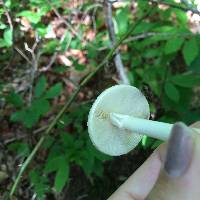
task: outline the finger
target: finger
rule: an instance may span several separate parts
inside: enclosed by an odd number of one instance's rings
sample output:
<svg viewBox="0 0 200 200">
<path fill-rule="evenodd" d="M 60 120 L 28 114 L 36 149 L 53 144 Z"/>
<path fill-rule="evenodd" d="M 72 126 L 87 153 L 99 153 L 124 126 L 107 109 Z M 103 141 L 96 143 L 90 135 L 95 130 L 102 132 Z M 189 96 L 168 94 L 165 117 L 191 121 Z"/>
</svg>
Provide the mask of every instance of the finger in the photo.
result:
<svg viewBox="0 0 200 200">
<path fill-rule="evenodd" d="M 144 199 L 152 189 L 158 177 L 160 170 L 161 166 L 161 162 L 159 152 L 162 152 L 164 147 L 162 144 L 159 149 L 161 150 L 159 151 L 155 151 L 143 164 L 132 176 L 130 176 L 128 180 L 123 184 L 120 187 L 109 199 L 110 200 L 133 200 Z"/>
<path fill-rule="evenodd" d="M 196 122 L 195 123 L 191 125 L 191 127 L 196 128 L 200 128 L 200 121 Z"/>
<path fill-rule="evenodd" d="M 192 199 L 195 200 L 199 199 L 200 192 L 199 188 L 200 180 L 200 148 L 198 144 L 200 144 L 200 140 L 199 135 L 195 134 L 196 133 L 191 133 L 191 129 L 182 123 L 176 123 L 173 127 L 166 152 L 166 157 L 163 153 L 161 160 L 163 161 L 163 167 L 161 170 L 158 180 L 155 185 L 155 186 L 149 195 L 147 199 L 150 200 L 155 200 L 159 199 L 166 200 L 170 200 L 174 199 L 179 200 L 188 200 Z"/>
<path fill-rule="evenodd" d="M 158 147 L 154 152 L 132 176 L 130 176 L 128 180 L 123 184 L 121 186 L 109 199 L 110 200 L 132 200 L 145 199 L 152 189 L 156 182 L 158 178 L 160 171 L 162 163 L 164 163 L 166 152 L 167 143 L 164 143 Z M 200 127 L 200 122 L 194 124 L 194 127 Z M 200 149 L 199 152 L 200 154 Z"/>
</svg>

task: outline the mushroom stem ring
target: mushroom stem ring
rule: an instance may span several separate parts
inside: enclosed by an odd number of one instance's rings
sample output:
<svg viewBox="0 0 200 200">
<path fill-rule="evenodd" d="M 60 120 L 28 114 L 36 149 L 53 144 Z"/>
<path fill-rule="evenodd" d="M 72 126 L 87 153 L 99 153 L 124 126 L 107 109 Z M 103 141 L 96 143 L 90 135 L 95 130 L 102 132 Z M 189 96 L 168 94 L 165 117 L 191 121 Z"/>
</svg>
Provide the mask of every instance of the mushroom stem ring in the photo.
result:
<svg viewBox="0 0 200 200">
<path fill-rule="evenodd" d="M 144 134 L 145 135 L 165 141 L 168 140 L 173 124 L 149 120 L 150 112 L 149 105 L 144 95 L 135 87 L 127 85 L 117 85 L 103 91 L 97 98 L 92 107 L 89 114 L 88 119 L 88 129 L 89 135 L 93 144 L 102 152 L 109 155 L 116 156 L 128 153 L 130 151 L 135 148 L 142 138 Z M 195 131 L 200 133 L 200 129 L 194 129 Z"/>
</svg>

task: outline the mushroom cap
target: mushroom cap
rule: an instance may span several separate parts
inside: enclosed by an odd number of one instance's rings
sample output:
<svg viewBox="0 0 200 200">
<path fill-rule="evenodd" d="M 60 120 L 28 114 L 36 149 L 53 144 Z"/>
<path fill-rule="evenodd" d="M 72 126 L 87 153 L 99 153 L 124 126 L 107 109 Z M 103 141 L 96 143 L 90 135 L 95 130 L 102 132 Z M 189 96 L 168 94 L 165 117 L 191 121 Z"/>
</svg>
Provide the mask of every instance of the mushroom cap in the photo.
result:
<svg viewBox="0 0 200 200">
<path fill-rule="evenodd" d="M 120 129 L 115 126 L 111 123 L 110 117 L 110 113 L 115 113 L 124 114 L 136 117 L 148 119 L 150 115 L 149 105 L 144 95 L 135 87 L 128 85 L 117 85 L 107 89 L 101 93 L 93 104 L 88 117 L 88 129 L 90 138 L 95 147 L 102 152 L 109 155 L 113 156 L 117 156 L 128 153 L 130 151 L 135 148 L 142 138 L 143 135 L 136 133 L 131 132 L 125 129 Z"/>
</svg>

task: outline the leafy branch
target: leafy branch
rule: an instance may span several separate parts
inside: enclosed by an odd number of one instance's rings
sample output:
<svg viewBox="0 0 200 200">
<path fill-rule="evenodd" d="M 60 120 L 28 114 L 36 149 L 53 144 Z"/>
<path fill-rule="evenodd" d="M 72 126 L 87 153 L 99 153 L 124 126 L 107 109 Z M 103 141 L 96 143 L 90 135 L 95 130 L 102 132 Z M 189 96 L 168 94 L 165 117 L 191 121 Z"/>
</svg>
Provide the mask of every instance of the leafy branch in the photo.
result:
<svg viewBox="0 0 200 200">
<path fill-rule="evenodd" d="M 200 11 L 195 8 L 191 6 L 187 3 L 185 2 L 187 1 L 181 1 L 183 2 L 185 6 L 181 6 L 176 3 L 166 2 L 168 1 L 153 0 L 149 0 L 149 2 L 157 4 L 164 5 L 174 8 L 181 10 L 185 12 L 190 11 L 195 14 L 200 15 Z"/>
<path fill-rule="evenodd" d="M 20 169 L 16 179 L 10 191 L 9 196 L 11 198 L 12 198 L 22 177 L 23 174 L 30 163 L 33 159 L 36 154 L 48 135 L 49 135 L 56 124 L 60 118 L 69 107 L 76 98 L 81 89 L 92 79 L 97 72 L 101 70 L 104 66 L 112 57 L 115 53 L 118 48 L 126 38 L 128 38 L 135 29 L 136 28 L 138 24 L 140 24 L 142 20 L 146 18 L 151 13 L 151 9 L 148 11 L 147 11 L 145 15 L 138 19 L 138 21 L 130 27 L 130 28 L 124 36 L 120 39 L 108 53 L 105 58 L 96 68 L 96 69 L 87 76 L 86 77 L 80 84 L 71 96 L 70 98 L 59 112 L 55 118 L 46 130 L 44 134 L 40 139 L 30 154 L 22 165 Z"/>
</svg>

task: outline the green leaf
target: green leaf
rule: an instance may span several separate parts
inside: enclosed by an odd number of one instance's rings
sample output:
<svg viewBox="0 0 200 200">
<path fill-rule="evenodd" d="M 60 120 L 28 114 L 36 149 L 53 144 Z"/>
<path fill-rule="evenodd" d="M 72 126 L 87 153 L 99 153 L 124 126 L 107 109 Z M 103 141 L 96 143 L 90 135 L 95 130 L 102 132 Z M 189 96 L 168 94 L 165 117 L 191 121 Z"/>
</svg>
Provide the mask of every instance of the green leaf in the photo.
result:
<svg viewBox="0 0 200 200">
<path fill-rule="evenodd" d="M 48 101 L 49 100 L 47 100 L 43 98 L 42 99 L 38 99 L 32 102 L 32 104 L 31 108 L 34 112 L 38 114 L 38 116 L 44 115 L 45 114 L 50 111 L 50 105 Z"/>
<path fill-rule="evenodd" d="M 175 9 L 175 13 L 178 21 L 179 21 L 181 25 L 186 27 L 188 20 L 188 16 L 187 18 L 186 12 L 182 12 L 182 10 L 179 10 Z"/>
<path fill-rule="evenodd" d="M 59 167 L 59 168 L 56 174 L 54 185 L 57 192 L 61 192 L 63 188 L 67 182 L 69 177 L 69 164 L 66 160 L 66 159 L 62 157 L 57 164 Z"/>
<path fill-rule="evenodd" d="M 157 139 L 151 147 L 151 149 L 155 149 L 163 143 L 163 141 L 158 140 Z"/>
<path fill-rule="evenodd" d="M 35 124 L 38 122 L 39 118 L 39 116 L 37 112 L 31 108 L 27 108 L 29 109 L 25 110 L 24 115 L 22 121 L 26 128 L 30 128 Z"/>
<path fill-rule="evenodd" d="M 178 102 L 180 98 L 180 95 L 178 90 L 172 83 L 168 82 L 166 82 L 165 85 L 165 87 L 164 87 L 166 95 L 173 101 L 176 102 Z"/>
<path fill-rule="evenodd" d="M 7 45 L 5 41 L 6 40 L 4 40 L 0 38 L 0 48 L 7 47 Z"/>
<path fill-rule="evenodd" d="M 50 54 L 55 52 L 57 47 L 59 43 L 60 42 L 56 39 L 52 40 L 51 40 L 44 44 L 43 47 L 42 51 L 43 53 L 47 53 Z"/>
<path fill-rule="evenodd" d="M 48 160 L 45 166 L 44 172 L 48 174 L 49 173 L 56 171 L 57 171 L 58 167 L 59 168 L 58 164 L 60 161 L 61 159 L 62 161 L 62 156 L 58 156 L 60 157 L 55 157 L 51 159 Z"/>
<path fill-rule="evenodd" d="M 193 60 L 198 56 L 199 50 L 197 43 L 198 42 L 194 39 L 196 38 L 193 38 L 185 42 L 184 46 L 182 51 L 183 55 L 185 61 L 188 66 L 193 62 L 191 61 L 195 61 Z"/>
<path fill-rule="evenodd" d="M 60 83 L 58 83 L 53 86 L 46 92 L 45 97 L 45 98 L 50 99 L 56 97 L 60 95 L 62 91 L 62 84 Z"/>
<path fill-rule="evenodd" d="M 35 87 L 34 94 L 35 97 L 39 97 L 43 94 L 45 90 L 47 85 L 47 81 L 45 77 L 46 76 L 41 76 L 37 83 Z"/>
<path fill-rule="evenodd" d="M 5 44 L 7 47 L 11 47 L 13 43 L 13 39 L 12 35 L 13 33 L 12 29 L 6 29 L 4 32 L 4 40 Z"/>
<path fill-rule="evenodd" d="M 15 142 L 13 143 L 9 145 L 8 144 L 8 148 L 9 150 L 17 152 L 17 153 L 20 157 L 24 157 L 28 155 L 29 155 L 30 151 L 29 146 L 27 143 L 17 142 Z"/>
<path fill-rule="evenodd" d="M 23 110 L 19 111 L 18 111 L 11 114 L 10 120 L 13 122 L 18 122 L 23 121 L 25 113 L 25 111 Z"/>
<path fill-rule="evenodd" d="M 192 71 L 193 72 L 198 72 L 199 74 L 200 70 L 200 53 L 191 64 L 192 65 L 188 66 L 188 69 Z"/>
<path fill-rule="evenodd" d="M 166 43 L 164 51 L 165 51 L 165 54 L 169 54 L 177 52 L 181 47 L 184 41 L 184 39 L 180 37 L 176 37 L 178 38 L 173 38 L 167 41 L 167 43 Z"/>
<path fill-rule="evenodd" d="M 0 29 L 2 30 L 6 28 L 7 27 L 4 23 L 0 22 Z"/>
<path fill-rule="evenodd" d="M 171 77 L 171 81 L 176 85 L 183 87 L 189 88 L 195 86 L 200 85 L 200 75 L 192 73 L 184 73 L 182 74 L 181 74 Z"/>
<path fill-rule="evenodd" d="M 68 149 L 69 148 L 74 148 L 74 140 L 73 136 L 68 133 L 64 132 L 62 132 L 58 135 L 60 135 L 60 138 L 63 146 Z"/>
<path fill-rule="evenodd" d="M 37 194 L 37 199 L 40 200 L 44 200 L 45 198 L 45 193 L 46 193 L 50 190 L 49 186 L 49 182 L 47 177 L 43 175 L 41 170 L 36 168 L 36 169 L 31 170 L 29 174 L 30 180 L 31 178 L 31 183 L 33 184 L 35 193 Z"/>
<path fill-rule="evenodd" d="M 15 107 L 19 107 L 23 106 L 23 100 L 21 96 L 20 95 L 13 92 L 11 92 L 5 97 L 7 102 L 15 106 Z"/>
<path fill-rule="evenodd" d="M 125 7 L 125 8 L 117 10 L 116 15 L 116 21 L 118 26 L 117 26 L 118 28 L 118 32 L 116 32 L 120 35 L 122 35 L 127 31 L 128 27 L 128 20 L 129 22 L 128 17 L 129 11 L 127 7 Z"/>
<path fill-rule="evenodd" d="M 17 16 L 22 16 L 27 18 L 30 22 L 35 24 L 39 22 L 40 22 L 41 18 L 41 16 L 42 16 L 40 12 L 36 12 L 38 13 L 26 10 L 24 11 L 23 11 L 17 14 Z"/>
</svg>

